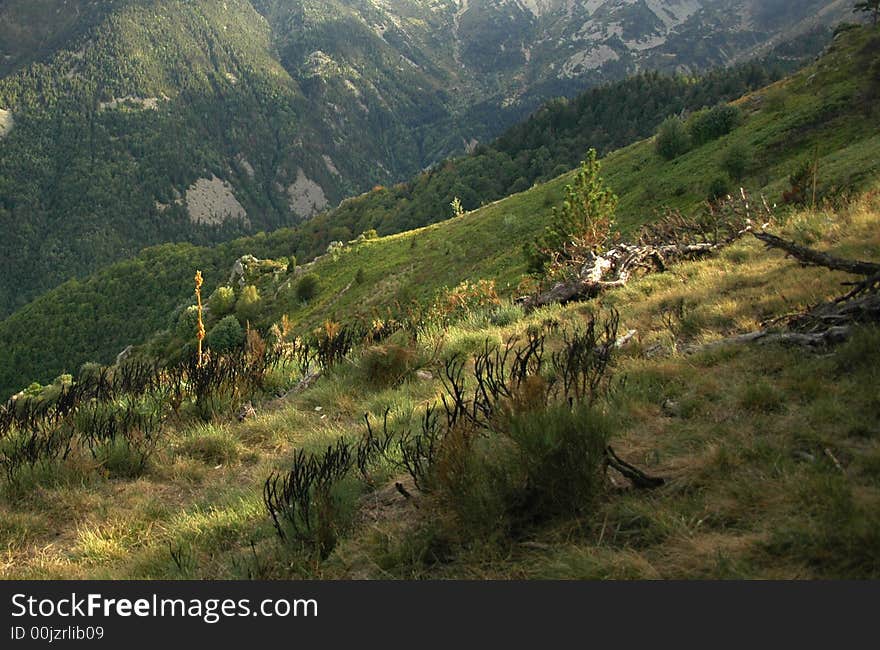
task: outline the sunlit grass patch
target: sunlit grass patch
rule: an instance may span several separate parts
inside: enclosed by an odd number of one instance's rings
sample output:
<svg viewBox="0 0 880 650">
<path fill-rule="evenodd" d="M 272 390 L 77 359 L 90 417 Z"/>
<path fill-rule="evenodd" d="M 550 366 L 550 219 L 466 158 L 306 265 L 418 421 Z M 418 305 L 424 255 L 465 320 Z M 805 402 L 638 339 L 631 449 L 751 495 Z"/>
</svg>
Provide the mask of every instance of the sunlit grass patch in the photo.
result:
<svg viewBox="0 0 880 650">
<path fill-rule="evenodd" d="M 206 425 L 198 426 L 185 432 L 176 444 L 176 453 L 185 455 L 203 462 L 209 465 L 222 465 L 237 461 L 242 453 L 242 445 L 229 427 L 218 425 Z"/>
</svg>

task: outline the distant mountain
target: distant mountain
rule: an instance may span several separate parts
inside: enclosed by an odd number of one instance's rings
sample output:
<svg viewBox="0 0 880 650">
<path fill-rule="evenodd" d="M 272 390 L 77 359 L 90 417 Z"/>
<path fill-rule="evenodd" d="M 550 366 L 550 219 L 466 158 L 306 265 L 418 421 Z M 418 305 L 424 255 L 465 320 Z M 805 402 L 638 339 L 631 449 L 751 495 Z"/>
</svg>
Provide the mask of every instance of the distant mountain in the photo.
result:
<svg viewBox="0 0 880 650">
<path fill-rule="evenodd" d="M 167 241 L 214 242 L 298 222 L 374 185 L 392 183 L 499 134 L 553 96 L 574 94 L 590 86 L 644 69 L 693 70 L 743 59 L 814 25 L 831 23 L 849 13 L 849 2 L 759 0 L 459 0 L 74 0 L 10 0 L 0 4 L 0 252 L 0 317 L 59 283 L 137 253 L 142 247 Z"/>
</svg>

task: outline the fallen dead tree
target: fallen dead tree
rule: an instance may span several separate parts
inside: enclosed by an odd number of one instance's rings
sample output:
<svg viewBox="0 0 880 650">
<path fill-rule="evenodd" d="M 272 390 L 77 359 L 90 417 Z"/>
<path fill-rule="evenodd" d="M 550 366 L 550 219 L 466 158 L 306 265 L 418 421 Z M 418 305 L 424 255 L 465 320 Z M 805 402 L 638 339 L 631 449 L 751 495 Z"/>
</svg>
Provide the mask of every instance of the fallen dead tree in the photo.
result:
<svg viewBox="0 0 880 650">
<path fill-rule="evenodd" d="M 593 299 L 608 289 L 622 287 L 639 275 L 665 271 L 670 264 L 706 258 L 748 235 L 752 235 L 770 249 L 780 250 L 805 266 L 814 266 L 858 276 L 857 280 L 845 284 L 852 289 L 844 296 L 815 306 L 805 312 L 786 318 L 782 328 L 770 328 L 733 337 L 710 344 L 735 343 L 778 343 L 810 347 L 825 347 L 842 342 L 849 338 L 855 325 L 880 322 L 880 263 L 842 258 L 804 246 L 766 231 L 772 222 L 772 211 L 764 199 L 753 203 L 743 189 L 739 195 L 714 204 L 700 217 L 688 218 L 676 212 L 643 229 L 636 243 L 616 243 L 607 247 L 597 246 L 595 237 L 574 238 L 559 251 L 547 251 L 551 258 L 546 280 L 538 292 L 518 300 L 528 312 L 546 305 Z"/>
<path fill-rule="evenodd" d="M 520 299 L 520 303 L 528 311 L 550 304 L 592 299 L 608 289 L 625 286 L 632 278 L 642 274 L 665 271 L 670 264 L 701 259 L 712 255 L 751 232 L 757 223 L 760 229 L 770 224 L 771 210 L 764 200 L 754 206 L 746 193 L 742 190 L 740 195 L 712 205 L 706 213 L 697 218 L 687 218 L 677 212 L 670 213 L 658 222 L 645 227 L 636 243 L 617 243 L 604 250 L 598 250 L 591 239 L 574 238 L 559 251 L 549 251 L 551 261 L 545 285 L 534 294 Z"/>
<path fill-rule="evenodd" d="M 774 343 L 817 348 L 822 348 L 844 342 L 850 337 L 855 326 L 862 324 L 880 323 L 880 264 L 871 262 L 845 259 L 797 244 L 761 230 L 752 234 L 769 248 L 781 250 L 805 266 L 814 266 L 861 276 L 860 280 L 844 284 L 853 288 L 845 295 L 834 300 L 823 302 L 802 313 L 784 319 L 784 331 L 767 329 L 721 340 L 709 345 L 713 346 L 728 343 Z"/>
</svg>

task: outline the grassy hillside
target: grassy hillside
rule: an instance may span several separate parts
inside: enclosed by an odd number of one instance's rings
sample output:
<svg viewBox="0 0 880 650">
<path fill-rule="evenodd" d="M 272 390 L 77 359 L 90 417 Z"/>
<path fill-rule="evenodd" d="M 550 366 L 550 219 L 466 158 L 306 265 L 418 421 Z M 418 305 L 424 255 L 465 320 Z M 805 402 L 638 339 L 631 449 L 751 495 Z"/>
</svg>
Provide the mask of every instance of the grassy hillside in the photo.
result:
<svg viewBox="0 0 880 650">
<path fill-rule="evenodd" d="M 206 251 L 203 266 L 212 289 L 225 273 L 214 273 L 216 258 L 230 266 L 237 255 L 247 252 L 260 256 L 294 254 L 305 261 L 324 251 L 332 240 L 346 241 L 372 227 L 386 235 L 442 220 L 452 211 L 447 205 L 458 196 L 466 207 L 496 200 L 577 164 L 579 153 L 590 142 L 604 150 L 630 142 L 639 135 L 648 135 L 665 115 L 735 97 L 780 72 L 780 65 L 767 61 L 712 73 L 701 79 L 645 75 L 586 93 L 573 103 L 556 102 L 490 147 L 483 147 L 468 157 L 455 159 L 409 183 L 375 191 L 344 203 L 336 210 L 319 216 L 293 230 L 277 232 L 266 242 L 258 238 L 247 244 Z M 164 308 L 188 294 L 187 279 L 158 283 L 148 277 L 137 283 L 131 275 L 132 268 L 148 268 L 162 260 L 155 276 L 166 277 L 165 265 L 174 268 L 197 259 L 193 249 L 170 247 L 139 257 L 134 265 L 124 264 L 117 269 L 106 269 L 82 282 L 68 283 L 22 310 L 7 325 L 19 348 L 0 385 L 17 386 L 22 371 L 42 381 L 89 360 L 110 360 L 122 347 L 141 340 L 165 324 Z M 67 328 L 63 334 L 52 327 L 35 348 L 27 342 L 27 322 L 43 313 L 55 315 L 84 302 L 94 305 L 97 323 L 113 322 L 113 328 L 98 328 L 112 335 L 99 337 Z M 134 293 L 122 293 L 117 290 L 130 282 L 157 289 L 151 294 L 156 310 L 140 319 L 126 319 Z M 133 204 L 120 205 L 132 198 L 124 192 L 120 194 L 106 193 L 118 206 L 118 217 L 127 231 L 134 225 L 124 222 Z M 8 258 L 10 287 L 14 276 L 27 272 L 42 277 L 42 268 L 22 269 L 22 258 Z M 174 201 L 155 225 L 170 229 Z M 73 185 L 67 194 L 78 199 L 83 209 L 93 208 Z M 57 239 L 51 234 L 43 244 L 54 254 L 60 253 L 60 245 L 48 246 Z M 75 211 L 69 215 L 71 231 L 80 227 Z M 27 293 L 17 288 L 17 300 L 26 300 Z M 106 239 L 111 233 L 99 229 L 95 235 Z M 145 305 L 146 292 L 139 291 L 139 304 Z M 88 247 L 90 239 L 81 237 L 80 248 Z M 161 135 L 155 139 L 156 146 L 164 146 Z M 199 151 L 195 142 L 185 151 Z M 62 264 L 54 270 L 63 278 Z M 211 231 L 218 237 L 231 233 Z M 86 263 L 93 264 L 93 257 L 85 256 Z M 125 253 L 122 247 L 112 254 Z"/>
<path fill-rule="evenodd" d="M 876 578 L 880 557 L 880 422 L 876 388 L 880 363 L 877 327 L 865 327 L 848 344 L 820 355 L 779 345 L 699 347 L 841 293 L 842 275 L 802 267 L 748 238 L 710 261 L 684 264 L 606 294 L 601 303 L 552 307 L 493 326 L 484 312 L 422 338 L 413 350 L 420 360 L 399 385 L 381 383 L 374 364 L 377 349 L 357 352 L 303 393 L 258 405 L 256 416 L 241 423 L 223 417 L 205 425 L 184 420 L 167 432 L 151 465 L 137 478 L 120 478 L 109 463 L 104 477 L 87 458 L 10 487 L 0 502 L 0 545 L 6 548 L 0 572 L 3 578 L 380 578 L 744 579 Z M 473 486 L 475 500 L 449 500 L 419 493 L 403 475 L 382 471 L 374 488 L 350 481 L 336 495 L 335 548 L 322 559 L 293 541 L 279 542 L 263 507 L 262 484 L 272 470 L 286 470 L 298 448 L 319 452 L 342 437 L 353 440 L 364 434 L 363 413 L 370 413 L 376 427 L 387 407 L 398 426 L 442 391 L 435 356 L 480 349 L 486 340 L 499 341 L 556 323 L 547 344 L 556 350 L 563 332 L 583 325 L 593 312 L 614 306 L 621 311 L 621 327 L 639 332 L 613 365 L 613 393 L 602 403 L 603 423 L 618 454 L 668 483 L 650 493 L 604 483 L 579 515 L 544 518 L 509 530 L 487 518 L 502 495 L 491 481 Z M 840 210 L 792 212 L 778 231 L 839 255 L 880 260 L 880 205 L 876 189 Z M 676 304 L 684 304 L 681 321 L 663 318 Z M 393 483 L 401 481 L 410 498 L 402 496 Z"/>
<path fill-rule="evenodd" d="M 528 314 L 510 300 L 526 268 L 521 246 L 544 229 L 549 209 L 560 201 L 567 175 L 483 208 L 412 232 L 354 242 L 294 270 L 287 260 L 258 262 L 245 272 L 245 285 L 209 300 L 209 338 L 221 314 L 230 340 L 244 336 L 238 319 L 260 326 L 279 325 L 274 338 L 288 343 L 325 321 L 382 313 L 402 300 L 430 300 L 441 287 L 492 280 L 502 296 L 451 311 L 455 316 L 394 333 L 378 343 L 361 342 L 314 376 L 296 353 L 260 370 L 263 342 L 251 333 L 244 357 L 210 357 L 207 366 L 170 366 L 136 390 L 137 379 L 118 368 L 99 398 L 86 398 L 56 421 L 28 417 L 28 409 L 63 403 L 76 387 L 103 381 L 94 367 L 73 386 L 69 378 L 28 394 L 0 416 L 0 547 L 5 547 L 0 578 L 877 578 L 880 564 L 880 405 L 877 392 L 880 338 L 876 324 L 862 324 L 845 343 L 816 351 L 770 343 L 725 342 L 845 293 L 849 275 L 800 265 L 747 236 L 707 260 L 678 264 L 602 294 L 600 300 L 545 307 Z M 858 29 L 840 38 L 827 56 L 796 76 L 739 100 L 742 122 L 730 132 L 666 161 L 651 141 L 639 142 L 604 159 L 604 180 L 621 194 L 617 225 L 627 237 L 666 206 L 694 210 L 716 184 L 732 147 L 750 152 L 742 184 L 765 191 L 771 201 L 792 190 L 791 173 L 818 161 L 817 206 L 777 208 L 772 232 L 842 257 L 880 262 L 880 170 L 876 156 L 879 135 L 871 114 L 880 34 Z M 620 457 L 665 482 L 650 490 L 633 489 L 602 465 L 609 443 Z M 271 492 L 294 466 L 308 473 L 325 461 L 329 478 L 313 485 L 304 502 Z M 192 343 L 186 315 L 172 314 L 177 323 L 140 352 L 178 353 Z M 479 359 L 510 340 L 516 351 L 538 342 L 546 364 Z M 453 385 L 486 397 L 481 409 L 450 412 L 437 402 Z M 206 251 L 164 248 L 150 253 L 173 274 L 181 257 L 220 266 Z M 280 233 L 229 245 L 256 244 L 278 259 L 289 242 Z M 287 507 L 276 530 L 265 504 Z M 623 332 L 634 333 L 620 350 L 602 353 Z M 364 454 L 346 458 L 340 445 L 364 444 Z M 316 341 L 332 342 L 340 331 L 326 324 Z M 501 367 L 501 384 L 475 382 Z M 309 297 L 301 286 L 309 274 L 318 281 Z M 614 309 L 620 324 L 602 333 Z M 70 448 L 54 442 L 70 433 Z M 394 437 L 382 437 L 385 418 Z"/>
<path fill-rule="evenodd" d="M 738 183 L 729 178 L 722 162 L 733 147 L 746 152 L 746 173 L 738 182 L 755 194 L 764 193 L 770 202 L 781 202 L 784 191 L 790 189 L 790 176 L 805 163 L 819 164 L 817 199 L 833 201 L 874 179 L 880 168 L 875 152 L 880 144 L 880 134 L 867 99 L 878 81 L 860 72 L 878 59 L 880 40 L 868 31 L 857 30 L 842 37 L 824 58 L 788 79 L 737 100 L 744 122 L 729 134 L 694 149 L 670 162 L 657 155 L 653 140 L 642 141 L 608 155 L 603 162 L 603 177 L 620 198 L 616 225 L 625 236 L 666 209 L 692 210 L 704 203 L 719 178 L 731 192 Z M 551 208 L 561 201 L 563 189 L 573 176 L 569 174 L 451 220 L 396 235 L 351 244 L 321 258 L 307 270 L 320 278 L 322 288 L 317 298 L 305 304 L 296 299 L 296 281 L 287 279 L 264 288 L 266 324 L 286 314 L 304 330 L 328 318 L 344 319 L 360 314 L 366 317 L 398 302 L 429 299 L 438 289 L 472 277 L 493 278 L 503 293 L 513 294 L 526 268 L 521 245 L 542 232 Z M 361 269 L 363 282 L 354 282 Z"/>
<path fill-rule="evenodd" d="M 820 193 L 831 198 L 848 187 L 858 187 L 876 171 L 877 128 L 866 103 L 877 82 L 863 72 L 877 59 L 876 43 L 867 29 L 842 33 L 829 54 L 795 76 L 739 100 L 744 122 L 729 135 L 696 148 L 669 163 L 657 155 L 650 139 L 612 154 L 604 160 L 604 176 L 621 198 L 618 220 L 620 229 L 628 233 L 666 207 L 691 209 L 702 203 L 719 178 L 731 189 L 735 185 L 721 166 L 728 151 L 736 145 L 744 151 L 747 164 L 742 184 L 777 201 L 789 185 L 789 176 L 805 163 L 812 163 L 818 146 Z M 438 289 L 470 277 L 493 277 L 503 292 L 514 292 L 526 265 L 520 247 L 544 228 L 546 217 L 560 199 L 568 176 L 564 176 L 460 217 L 418 230 L 348 246 L 309 269 L 320 277 L 321 289 L 317 298 L 304 305 L 296 297 L 297 282 L 290 278 L 262 287 L 264 326 L 288 313 L 303 330 L 333 316 L 345 319 L 416 299 L 427 300 Z M 26 309 L 0 323 L 2 338 L 15 344 L 0 351 L 0 384 L 8 394 L 33 380 L 44 382 L 87 361 L 110 361 L 123 347 L 141 342 L 149 333 L 167 326 L 169 315 L 166 310 L 138 310 L 144 318 L 128 320 L 118 306 L 131 304 L 122 287 L 142 282 L 129 274 L 127 284 L 119 281 L 112 267 L 83 283 L 69 284 L 40 298 Z M 166 267 L 182 270 L 177 282 L 160 284 L 178 291 L 154 295 L 161 307 L 186 298 L 191 275 L 196 268 L 205 268 L 209 291 L 224 282 L 232 262 L 241 254 L 280 258 L 298 250 L 302 240 L 296 230 L 285 230 L 214 250 L 169 247 L 130 267 L 164 278 Z M 125 323 L 125 327 L 102 329 L 100 337 L 71 329 L 52 316 L 86 303 L 92 306 L 95 322 Z M 436 205 L 437 219 L 449 213 L 448 205 Z M 43 324 L 38 336 L 33 327 L 35 320 Z M 359 269 L 363 271 L 361 284 L 354 283 Z M 98 345 L 74 343 L 78 337 Z M 160 287 L 153 280 L 145 279 L 146 286 Z M 91 303 L 97 294 L 105 298 Z"/>
<path fill-rule="evenodd" d="M 632 57 L 597 68 L 559 71 L 572 54 L 564 44 L 583 23 L 583 2 L 575 15 L 555 5 L 553 16 L 536 16 L 519 5 L 504 2 L 492 8 L 460 7 L 450 0 L 435 3 L 413 2 L 231 0 L 223 4 L 208 0 L 12 1 L 0 7 L 0 221 L 5 236 L 0 243 L 0 318 L 72 277 L 80 279 L 113 262 L 135 256 L 143 247 L 184 240 L 201 246 L 298 223 L 378 184 L 390 185 L 495 135 L 553 96 L 572 94 L 600 82 L 621 78 L 637 69 L 668 69 L 668 56 Z M 766 32 L 735 30 L 713 10 L 697 17 L 683 7 L 689 35 L 700 33 L 720 47 L 701 51 L 674 50 L 679 61 L 700 70 L 788 32 L 773 17 L 784 14 L 799 22 L 811 9 L 776 1 L 779 11 L 766 18 Z M 437 198 L 458 190 L 469 208 L 519 190 L 577 162 L 538 150 L 532 164 L 505 165 L 512 177 L 487 188 L 444 188 Z M 300 255 L 313 254 L 316 246 L 369 220 L 399 231 L 432 222 L 429 205 L 435 186 L 389 222 L 375 213 L 304 231 Z M 533 64 L 513 44 L 505 16 L 514 16 L 536 44 Z M 633 23 L 627 37 L 637 44 L 644 28 L 652 35 L 654 27 L 622 7 L 618 16 L 604 12 L 600 21 Z M 511 68 L 502 56 L 474 55 L 473 48 L 506 49 L 518 62 Z M 632 132 L 606 143 L 616 147 L 646 133 Z M 814 52 L 816 35 L 801 40 L 801 51 Z M 560 39 L 533 37 L 546 31 Z M 828 13 L 817 24 L 833 21 Z"/>
</svg>

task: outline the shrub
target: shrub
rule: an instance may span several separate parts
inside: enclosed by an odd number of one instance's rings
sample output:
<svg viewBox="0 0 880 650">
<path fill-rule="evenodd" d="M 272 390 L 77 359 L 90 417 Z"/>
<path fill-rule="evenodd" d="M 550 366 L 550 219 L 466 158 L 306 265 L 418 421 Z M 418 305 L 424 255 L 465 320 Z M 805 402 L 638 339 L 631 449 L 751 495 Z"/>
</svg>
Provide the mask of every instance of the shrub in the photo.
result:
<svg viewBox="0 0 880 650">
<path fill-rule="evenodd" d="M 572 257 L 567 249 L 572 241 L 576 241 L 579 248 L 587 248 L 597 251 L 602 251 L 613 234 L 614 218 L 618 198 L 604 183 L 600 175 L 601 166 L 594 149 L 588 153 L 587 160 L 583 162 L 574 183 L 565 187 L 565 198 L 561 207 L 553 209 L 549 225 L 543 234 L 534 242 L 527 245 L 525 251 L 531 271 L 537 273 L 546 271 L 552 261 L 564 262 Z"/>
<path fill-rule="evenodd" d="M 302 544 L 306 549 L 310 548 L 324 560 L 333 549 L 339 533 L 350 516 L 353 503 L 347 479 L 355 464 L 355 457 L 351 445 L 339 438 L 335 446 L 329 446 L 323 454 L 308 454 L 302 448 L 295 454 L 291 470 L 285 474 L 273 473 L 265 482 L 263 492 L 263 502 L 273 522 L 277 535 L 284 541 Z"/>
<path fill-rule="evenodd" d="M 488 320 L 492 325 L 499 327 L 506 327 L 521 320 L 526 315 L 521 305 L 515 304 L 504 304 L 496 307 L 489 313 Z"/>
<path fill-rule="evenodd" d="M 194 340 L 197 334 L 198 318 L 198 307 L 193 304 L 182 311 L 178 318 L 175 330 L 176 335 L 185 340 Z"/>
<path fill-rule="evenodd" d="M 806 160 L 801 162 L 789 177 L 790 189 L 783 192 L 783 201 L 785 204 L 801 206 L 807 205 L 814 172 L 814 166 L 810 161 Z"/>
<path fill-rule="evenodd" d="M 396 385 L 403 381 L 414 370 L 416 363 L 416 355 L 412 350 L 398 345 L 384 345 L 370 348 L 364 352 L 359 362 L 360 367 L 369 383 L 381 387 L 386 387 Z"/>
<path fill-rule="evenodd" d="M 209 297 L 207 305 L 212 315 L 218 318 L 226 315 L 232 312 L 236 304 L 235 294 L 233 288 L 228 286 L 220 286 Z"/>
<path fill-rule="evenodd" d="M 656 152 L 663 158 L 667 160 L 671 160 L 689 151 L 691 147 L 691 137 L 687 129 L 681 119 L 675 116 L 671 116 L 664 121 L 660 126 L 657 133 L 655 141 Z"/>
<path fill-rule="evenodd" d="M 510 188 L 510 193 L 513 194 L 519 193 L 529 189 L 531 185 L 528 180 L 524 177 L 520 176 L 514 182 Z"/>
<path fill-rule="evenodd" d="M 208 333 L 205 341 L 206 347 L 217 353 L 224 353 L 236 349 L 242 345 L 245 336 L 244 331 L 236 316 L 228 315 L 219 321 Z"/>
<path fill-rule="evenodd" d="M 727 148 L 723 155 L 721 162 L 722 169 L 727 172 L 731 179 L 738 182 L 743 179 L 751 163 L 752 155 L 750 150 L 742 144 L 734 144 Z"/>
<path fill-rule="evenodd" d="M 152 449 L 145 448 L 133 443 L 129 438 L 119 437 L 108 441 L 95 450 L 95 458 L 110 478 L 135 479 L 142 474 L 148 464 Z"/>
<path fill-rule="evenodd" d="M 296 293 L 297 297 L 301 302 L 306 303 L 312 300 L 318 295 L 320 288 L 320 282 L 318 276 L 315 274 L 309 273 L 302 277 L 296 287 Z"/>
<path fill-rule="evenodd" d="M 363 332 L 355 327 L 328 320 L 320 327 L 315 329 L 306 343 L 321 367 L 326 370 L 343 360 L 351 351 L 358 342 L 362 340 Z"/>
<path fill-rule="evenodd" d="M 236 304 L 236 312 L 240 322 L 246 322 L 255 320 L 258 316 L 261 299 L 259 292 L 256 286 L 252 285 L 248 285 L 243 288 L 240 296 Z"/>
<path fill-rule="evenodd" d="M 707 196 L 707 198 L 710 202 L 714 202 L 724 198 L 730 194 L 730 186 L 728 180 L 722 177 L 716 177 L 710 184 Z"/>
<path fill-rule="evenodd" d="M 688 123 L 688 130 L 693 143 L 701 145 L 714 140 L 731 132 L 741 122 L 741 111 L 735 106 L 724 104 L 716 106 L 711 109 L 699 111 L 692 116 Z"/>
<path fill-rule="evenodd" d="M 85 362 L 80 368 L 77 377 L 77 382 L 93 382 L 99 378 L 104 371 L 104 366 L 98 363 L 92 362 Z"/>
<path fill-rule="evenodd" d="M 610 438 L 611 428 L 609 420 L 588 405 L 579 405 L 573 409 L 566 404 L 552 406 L 545 410 L 528 412 L 512 417 L 507 428 L 507 435 L 516 445 L 521 472 L 526 479 L 515 502 L 510 505 L 529 519 L 576 515 L 588 511 L 594 503 L 601 487 L 606 447 Z"/>
</svg>

